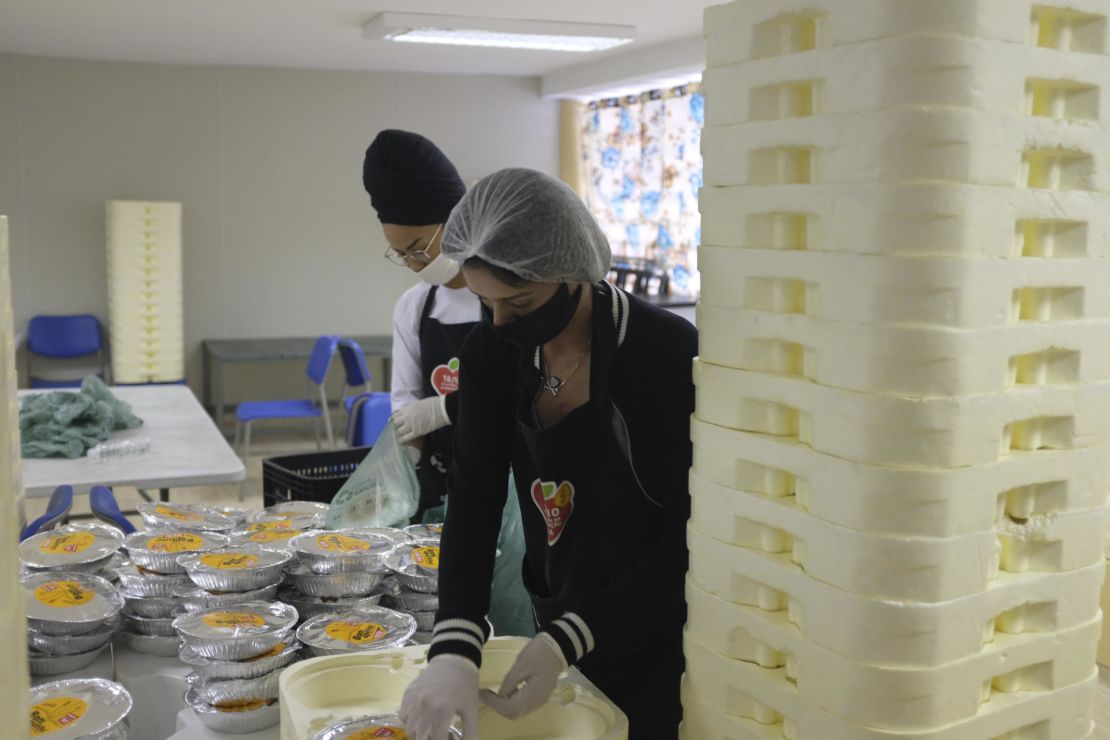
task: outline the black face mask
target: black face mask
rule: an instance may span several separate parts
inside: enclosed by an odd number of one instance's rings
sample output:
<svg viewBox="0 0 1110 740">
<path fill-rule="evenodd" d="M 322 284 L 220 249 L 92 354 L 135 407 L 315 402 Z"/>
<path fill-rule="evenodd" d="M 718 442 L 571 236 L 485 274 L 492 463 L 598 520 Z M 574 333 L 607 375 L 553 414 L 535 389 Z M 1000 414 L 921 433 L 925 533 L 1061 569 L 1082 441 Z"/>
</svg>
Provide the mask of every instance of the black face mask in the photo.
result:
<svg viewBox="0 0 1110 740">
<path fill-rule="evenodd" d="M 563 282 L 549 300 L 531 312 L 501 326 L 494 326 L 495 333 L 501 338 L 528 352 L 547 343 L 556 337 L 568 326 L 578 307 L 582 293 L 581 287 L 572 295 L 567 285 Z M 492 322 L 492 312 L 483 305 L 483 311 L 487 319 Z"/>
</svg>

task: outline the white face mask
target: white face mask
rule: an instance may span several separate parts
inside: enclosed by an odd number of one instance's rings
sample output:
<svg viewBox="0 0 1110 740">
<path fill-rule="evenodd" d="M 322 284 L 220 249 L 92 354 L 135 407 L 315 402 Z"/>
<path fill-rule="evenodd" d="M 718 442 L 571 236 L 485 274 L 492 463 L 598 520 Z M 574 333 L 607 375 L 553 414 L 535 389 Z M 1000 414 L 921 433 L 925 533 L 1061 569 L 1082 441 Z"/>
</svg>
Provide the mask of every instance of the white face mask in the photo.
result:
<svg viewBox="0 0 1110 740">
<path fill-rule="evenodd" d="M 459 274 L 461 266 L 441 253 L 416 274 L 418 278 L 425 283 L 432 285 L 443 285 L 451 281 Z"/>
</svg>

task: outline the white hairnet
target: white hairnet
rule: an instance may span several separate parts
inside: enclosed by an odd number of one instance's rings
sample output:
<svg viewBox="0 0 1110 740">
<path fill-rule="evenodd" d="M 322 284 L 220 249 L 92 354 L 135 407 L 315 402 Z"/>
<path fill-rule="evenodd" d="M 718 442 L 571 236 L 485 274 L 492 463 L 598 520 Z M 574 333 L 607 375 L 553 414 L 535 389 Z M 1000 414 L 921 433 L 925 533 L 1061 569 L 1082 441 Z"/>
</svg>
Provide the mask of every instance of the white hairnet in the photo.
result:
<svg viewBox="0 0 1110 740">
<path fill-rule="evenodd" d="M 561 181 L 530 169 L 512 168 L 495 172 L 476 183 L 456 206 L 447 221 L 442 242 L 442 252 L 454 261 L 463 262 L 473 256 L 510 271 L 526 280 L 553 283 L 595 282 L 604 278 L 610 268 L 611 254 L 607 239 L 581 199 Z"/>
</svg>

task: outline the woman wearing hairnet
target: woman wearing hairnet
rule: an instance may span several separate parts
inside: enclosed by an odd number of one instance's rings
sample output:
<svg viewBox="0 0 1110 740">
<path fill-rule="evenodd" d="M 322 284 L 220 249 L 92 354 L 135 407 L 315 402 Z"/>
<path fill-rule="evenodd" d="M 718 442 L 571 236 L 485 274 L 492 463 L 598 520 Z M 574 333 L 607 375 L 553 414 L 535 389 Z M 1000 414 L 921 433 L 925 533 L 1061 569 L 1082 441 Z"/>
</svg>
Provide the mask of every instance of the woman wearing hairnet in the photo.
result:
<svg viewBox="0 0 1110 740">
<path fill-rule="evenodd" d="M 509 718 L 527 714 L 546 703 L 567 665 L 575 665 L 629 716 L 631 740 L 675 738 L 680 717 L 679 682 L 683 667 L 681 633 L 684 622 L 685 527 L 689 514 L 688 471 L 692 462 L 688 423 L 695 404 L 691 368 L 697 345 L 696 331 L 687 321 L 642 302 L 601 281 L 610 266 L 610 252 L 603 234 L 579 198 L 561 182 L 531 170 L 509 169 L 484 178 L 461 201 L 446 223 L 442 252 L 462 264 L 469 288 L 481 299 L 486 316 L 464 345 L 454 463 L 449 474 L 450 505 L 442 544 L 439 607 L 428 667 L 406 692 L 400 713 L 415 740 L 442 740 L 457 716 L 467 740 L 477 738 L 478 678 L 500 515 L 506 500 L 506 472 L 512 466 L 525 534 L 524 581 L 530 592 L 540 632 L 525 647 L 497 692 L 482 691 L 481 702 Z"/>
</svg>

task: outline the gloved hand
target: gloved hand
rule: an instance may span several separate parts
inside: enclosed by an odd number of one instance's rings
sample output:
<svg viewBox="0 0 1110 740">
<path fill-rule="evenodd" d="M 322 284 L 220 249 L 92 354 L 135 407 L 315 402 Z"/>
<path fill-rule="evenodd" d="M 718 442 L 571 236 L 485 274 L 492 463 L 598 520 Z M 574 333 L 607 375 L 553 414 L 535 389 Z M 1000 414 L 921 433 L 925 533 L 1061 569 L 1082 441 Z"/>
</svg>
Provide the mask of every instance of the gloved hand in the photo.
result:
<svg viewBox="0 0 1110 740">
<path fill-rule="evenodd" d="M 558 645 L 552 637 L 542 631 L 526 645 L 505 677 L 497 694 L 484 688 L 480 695 L 482 703 L 508 719 L 517 719 L 541 707 L 548 699 L 556 687 L 558 677 L 567 669 L 567 664 Z"/>
<path fill-rule="evenodd" d="M 478 740 L 478 689 L 479 669 L 469 660 L 458 655 L 441 654 L 432 659 L 424 670 L 410 685 L 403 697 L 399 713 L 409 737 L 413 740 L 446 740 L 450 727 L 456 716 L 460 717 L 464 740 Z"/>
<path fill-rule="evenodd" d="M 446 397 L 437 395 L 414 402 L 403 407 L 392 414 L 391 419 L 394 424 L 400 442 L 406 443 L 425 436 L 434 431 L 451 424 L 446 409 Z"/>
</svg>

